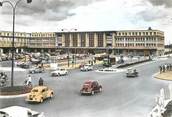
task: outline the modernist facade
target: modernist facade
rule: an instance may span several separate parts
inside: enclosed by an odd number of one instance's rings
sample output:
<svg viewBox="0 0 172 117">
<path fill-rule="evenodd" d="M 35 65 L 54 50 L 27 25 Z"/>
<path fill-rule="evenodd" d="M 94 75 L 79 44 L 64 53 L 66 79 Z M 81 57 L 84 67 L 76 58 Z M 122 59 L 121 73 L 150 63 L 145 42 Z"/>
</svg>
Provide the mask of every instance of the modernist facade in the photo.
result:
<svg viewBox="0 0 172 117">
<path fill-rule="evenodd" d="M 8 31 L 0 31 L 0 52 L 2 53 L 6 53 L 10 51 L 12 49 L 10 49 L 12 46 L 13 33 Z M 26 48 L 27 48 L 28 42 L 30 35 L 28 33 L 22 32 L 15 32 L 15 36 L 14 45 L 15 47 L 17 52 L 21 52 L 22 51 Z"/>
<path fill-rule="evenodd" d="M 95 53 L 106 52 L 108 51 L 113 54 L 123 54 L 127 55 L 131 54 L 138 55 L 162 55 L 164 50 L 164 34 L 162 31 L 156 30 L 124 30 L 122 31 L 100 31 L 80 32 L 61 32 L 57 33 L 57 48 L 66 49 L 66 51 L 70 50 L 74 53 L 84 53 L 88 52 Z"/>
<path fill-rule="evenodd" d="M 34 32 L 30 34 L 30 39 L 28 41 L 28 46 L 27 44 L 28 50 L 36 52 L 39 51 L 37 52 L 42 52 L 55 51 L 56 47 L 55 44 L 56 46 L 56 37 L 55 33 L 51 32 L 43 32 L 45 33 L 41 32 Z"/>
<path fill-rule="evenodd" d="M 66 53 L 66 52 L 75 53 L 97 53 L 108 52 L 113 54 L 138 55 L 162 55 L 164 51 L 164 32 L 158 30 L 154 30 L 148 29 L 150 30 L 132 30 L 110 31 L 100 31 L 70 32 L 44 32 L 46 33 L 40 32 L 27 33 L 19 32 L 15 33 L 15 47 L 21 51 L 25 50 L 30 51 L 38 52 L 49 51 L 54 52 L 57 50 L 59 50 Z M 6 32 L 2 31 L 1 33 L 0 31 L 0 44 L 1 52 L 6 52 L 7 49 L 10 49 L 12 40 L 12 32 Z"/>
</svg>

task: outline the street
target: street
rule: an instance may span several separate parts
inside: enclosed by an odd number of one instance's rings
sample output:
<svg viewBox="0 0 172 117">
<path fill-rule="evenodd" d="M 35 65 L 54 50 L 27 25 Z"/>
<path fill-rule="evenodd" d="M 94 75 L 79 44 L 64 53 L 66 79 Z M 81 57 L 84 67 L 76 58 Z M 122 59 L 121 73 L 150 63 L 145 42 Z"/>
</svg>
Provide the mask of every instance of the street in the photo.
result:
<svg viewBox="0 0 172 117">
<path fill-rule="evenodd" d="M 135 78 L 126 78 L 125 72 L 113 73 L 99 73 L 94 71 L 86 72 L 80 72 L 80 70 L 71 70 L 67 76 L 51 77 L 49 70 L 44 73 L 36 74 L 31 74 L 34 86 L 38 84 L 38 80 L 41 76 L 44 79 L 45 85 L 53 89 L 55 94 L 53 98 L 47 100 L 40 104 L 32 104 L 25 102 L 24 98 L 0 99 L 0 108 L 16 105 L 27 107 L 32 109 L 36 111 L 43 112 L 45 113 L 46 117 L 81 117 L 115 117 L 113 116 L 121 117 L 143 117 L 147 116 L 155 104 L 155 96 L 159 95 L 159 90 L 164 87 L 168 85 L 169 81 L 164 81 L 153 78 L 152 76 L 159 71 L 158 66 L 165 63 L 170 63 L 171 59 L 166 60 L 159 60 L 146 63 L 136 66 L 139 73 L 139 77 Z M 80 96 L 80 90 L 85 80 L 96 80 L 103 86 L 103 91 L 92 96 Z M 16 71 L 14 75 L 15 80 L 14 85 L 23 85 L 24 80 L 27 76 L 27 71 Z M 7 76 L 10 76 L 10 71 Z"/>
</svg>

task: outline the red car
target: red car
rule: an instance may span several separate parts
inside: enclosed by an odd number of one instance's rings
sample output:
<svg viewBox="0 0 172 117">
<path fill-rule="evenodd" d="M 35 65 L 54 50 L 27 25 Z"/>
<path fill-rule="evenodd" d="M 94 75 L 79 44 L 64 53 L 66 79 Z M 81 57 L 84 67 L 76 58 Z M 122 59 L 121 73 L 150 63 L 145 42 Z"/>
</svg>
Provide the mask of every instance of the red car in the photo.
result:
<svg viewBox="0 0 172 117">
<path fill-rule="evenodd" d="M 84 94 L 89 94 L 93 95 L 98 92 L 101 92 L 102 90 L 102 86 L 100 85 L 99 84 L 97 81 L 88 80 L 90 81 L 86 81 L 83 86 L 81 90 L 80 91 L 81 95 Z"/>
</svg>

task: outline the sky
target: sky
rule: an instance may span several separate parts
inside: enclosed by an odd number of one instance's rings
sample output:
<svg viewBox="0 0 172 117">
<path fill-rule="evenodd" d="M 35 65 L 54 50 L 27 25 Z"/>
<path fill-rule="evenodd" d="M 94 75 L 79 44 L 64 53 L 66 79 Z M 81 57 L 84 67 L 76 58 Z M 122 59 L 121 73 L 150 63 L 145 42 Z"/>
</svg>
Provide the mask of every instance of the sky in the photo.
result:
<svg viewBox="0 0 172 117">
<path fill-rule="evenodd" d="M 15 31 L 26 32 L 57 32 L 62 30 L 67 31 L 76 31 L 73 29 L 77 29 L 77 31 L 94 31 L 117 30 L 147 30 L 149 26 L 153 29 L 164 31 L 165 35 L 165 44 L 172 44 L 172 0 L 32 0 L 32 3 L 28 4 L 27 5 L 26 0 L 23 0 L 17 5 L 16 12 Z M 12 9 L 9 5 L 4 3 L 2 8 L 0 6 L 0 31 L 12 31 Z M 8 0 L 15 4 L 16 1 L 17 0 Z M 1 2 L 4 0 L 0 0 Z"/>
</svg>

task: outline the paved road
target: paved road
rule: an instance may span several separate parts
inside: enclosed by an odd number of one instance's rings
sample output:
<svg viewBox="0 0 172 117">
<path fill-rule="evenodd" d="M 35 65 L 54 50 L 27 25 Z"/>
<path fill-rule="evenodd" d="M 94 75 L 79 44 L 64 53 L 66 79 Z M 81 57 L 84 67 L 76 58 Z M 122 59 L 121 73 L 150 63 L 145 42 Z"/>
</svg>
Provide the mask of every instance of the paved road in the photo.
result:
<svg viewBox="0 0 172 117">
<path fill-rule="evenodd" d="M 81 72 L 78 70 L 71 70 L 68 76 L 56 77 L 50 77 L 50 73 L 48 72 L 41 74 L 36 74 L 32 75 L 35 84 L 37 84 L 39 77 L 43 77 L 47 85 L 54 89 L 55 97 L 40 104 L 29 104 L 24 101 L 24 98 L 10 99 L 0 99 L 0 108 L 14 105 L 18 105 L 27 107 L 37 111 L 43 111 L 47 117 L 99 117 L 115 117 L 113 116 L 122 117 L 145 117 L 150 111 L 155 104 L 154 100 L 156 95 L 159 95 L 159 91 L 162 87 L 166 87 L 169 82 L 155 79 L 151 77 L 154 73 L 158 72 L 158 67 L 159 65 L 167 62 L 171 62 L 170 58 L 169 60 L 157 61 L 147 63 L 144 65 L 138 66 L 138 72 L 140 73 L 138 78 L 126 78 L 124 72 L 113 74 L 102 73 L 98 73 L 93 71 L 89 72 Z M 102 84 L 103 88 L 103 92 L 92 96 L 81 96 L 79 91 L 84 81 L 90 79 L 98 80 Z M 15 84 L 22 84 L 24 77 L 28 74 L 25 72 L 15 72 L 15 77 L 16 81 Z"/>
</svg>

